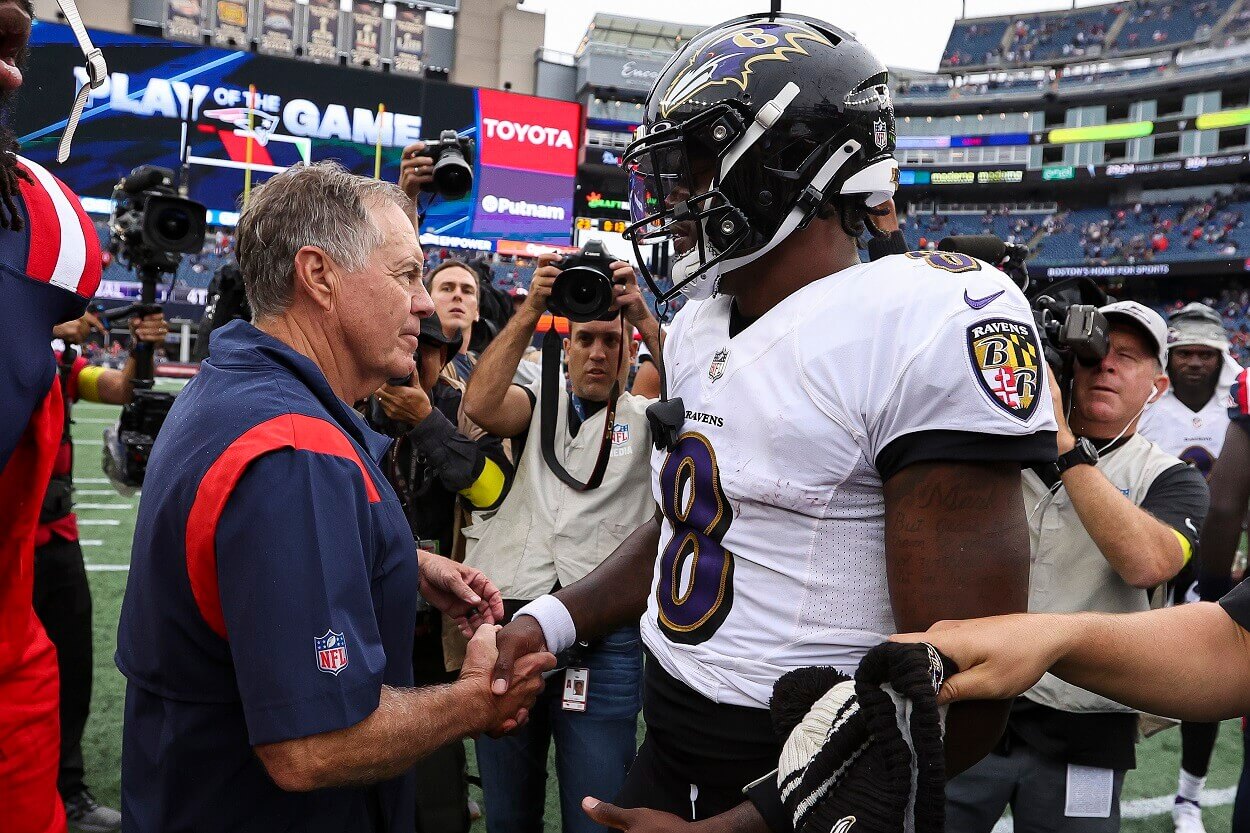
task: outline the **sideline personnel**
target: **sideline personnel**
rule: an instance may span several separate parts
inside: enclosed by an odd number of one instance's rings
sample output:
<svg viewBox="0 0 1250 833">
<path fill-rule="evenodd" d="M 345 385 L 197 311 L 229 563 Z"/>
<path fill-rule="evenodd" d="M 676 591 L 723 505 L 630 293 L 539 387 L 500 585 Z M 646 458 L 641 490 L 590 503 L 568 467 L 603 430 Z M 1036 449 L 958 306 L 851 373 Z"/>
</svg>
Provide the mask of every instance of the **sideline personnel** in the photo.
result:
<svg viewBox="0 0 1250 833">
<path fill-rule="evenodd" d="M 332 162 L 279 173 L 254 193 L 238 224 L 238 258 L 256 325 L 238 320 L 212 334 L 209 358 L 169 412 L 148 466 L 118 638 L 117 664 L 128 679 L 122 758 L 122 810 L 128 830 L 337 831 L 406 831 L 414 829 L 415 760 L 452 740 L 486 731 L 506 731 L 524 720 L 553 656 L 530 655 L 518 697 L 495 697 L 487 675 L 496 655 L 493 624 L 478 630 L 456 683 L 414 690 L 411 656 L 418 584 L 425 600 L 468 625 L 494 622 L 503 609 L 481 602 L 496 593 L 489 582 L 446 559 L 423 552 L 418 576 L 416 546 L 398 500 L 378 464 L 391 442 L 369 429 L 350 406 L 391 378 L 411 374 L 421 321 L 433 308 L 421 283 L 422 253 L 407 214 L 411 204 L 395 186 L 354 176 Z"/>
</svg>

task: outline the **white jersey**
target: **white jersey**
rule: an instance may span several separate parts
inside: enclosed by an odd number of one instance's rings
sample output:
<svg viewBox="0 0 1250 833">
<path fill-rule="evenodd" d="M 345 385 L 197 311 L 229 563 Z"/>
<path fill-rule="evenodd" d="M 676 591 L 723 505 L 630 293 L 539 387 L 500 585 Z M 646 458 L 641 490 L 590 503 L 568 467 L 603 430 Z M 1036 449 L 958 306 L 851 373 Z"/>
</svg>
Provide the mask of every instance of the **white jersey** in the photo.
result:
<svg viewBox="0 0 1250 833">
<path fill-rule="evenodd" d="M 730 297 L 688 303 L 677 316 L 664 346 L 671 396 L 683 399 L 686 421 L 676 450 L 652 455 L 656 498 L 665 516 L 651 597 L 641 626 L 645 643 L 668 673 L 715 702 L 766 708 L 776 680 L 789 669 L 829 664 L 851 674 L 866 651 L 896 630 L 886 581 L 883 480 L 913 461 L 960 457 L 952 448 L 978 446 L 968 457 L 1028 461 L 1053 459 L 1055 423 L 1033 318 L 1022 294 L 1002 272 L 964 256 L 935 253 L 894 256 L 844 270 L 798 290 L 733 338 L 729 338 Z"/>
<path fill-rule="evenodd" d="M 1192 411 L 1169 388 L 1161 398 L 1147 408 L 1140 421 L 1138 431 L 1170 454 L 1196 467 L 1204 476 L 1208 476 L 1221 449 L 1229 423 L 1228 409 L 1233 403 L 1228 387 L 1220 385 L 1207 403 L 1197 412 Z"/>
</svg>

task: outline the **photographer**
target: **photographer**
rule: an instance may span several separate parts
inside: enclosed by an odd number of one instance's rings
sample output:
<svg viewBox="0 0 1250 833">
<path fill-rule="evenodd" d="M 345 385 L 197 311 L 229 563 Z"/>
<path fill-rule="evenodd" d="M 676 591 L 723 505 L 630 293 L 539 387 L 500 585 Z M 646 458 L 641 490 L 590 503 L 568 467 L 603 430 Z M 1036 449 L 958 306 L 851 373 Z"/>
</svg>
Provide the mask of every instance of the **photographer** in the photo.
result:
<svg viewBox="0 0 1250 833">
<path fill-rule="evenodd" d="M 405 508 L 413 535 L 421 549 L 454 557 L 453 545 L 461 508 L 470 512 L 494 509 L 504 499 L 514 472 L 498 438 L 483 434 L 473 440 L 457 429 L 463 387 L 441 374 L 461 345 L 461 331 L 457 327 L 450 336 L 436 313 L 422 320 L 416 360 L 417 372 L 405 385 L 388 385 L 378 390 L 369 418 L 374 428 L 397 437 L 386 457 L 384 470 Z M 448 832 L 467 831 L 470 823 L 463 743 L 457 740 L 437 750 L 417 763 L 417 809 L 419 830 Z M 414 681 L 420 685 L 450 683 L 456 678 L 445 661 L 441 614 L 435 609 L 425 609 L 418 613 L 413 652 Z"/>
<path fill-rule="evenodd" d="M 1174 577 L 1193 553 L 1208 503 L 1206 484 L 1200 472 L 1165 452 L 1136 432 L 1141 413 L 1167 390 L 1166 361 L 1167 327 L 1157 312 L 1127 300 L 1100 308 L 1110 324 L 1110 350 L 1096 366 L 1074 365 L 1069 419 L 1064 418 L 1059 385 L 1050 377 L 1058 430 L 1058 464 L 1024 472 L 1023 482 L 1031 545 L 1029 612 L 1136 612 L 1151 608 L 1150 590 Z M 1118 831 L 1119 797 L 1125 771 L 1134 768 L 1137 715 L 1132 709 L 1047 675 L 1014 703 L 1007 731 L 993 753 L 947 784 L 947 828 L 972 833 L 988 833 L 1010 803 L 1016 831 Z"/>
<path fill-rule="evenodd" d="M 118 636 L 117 665 L 127 679 L 122 761 L 122 811 L 129 830 L 267 831 L 281 829 L 410 833 L 415 828 L 415 761 L 444 745 L 478 733 L 507 731 L 522 723 L 555 657 L 536 651 L 523 660 L 525 679 L 514 697 L 493 694 L 488 675 L 496 656 L 494 621 L 503 614 L 495 589 L 480 573 L 429 552 L 418 553 L 402 508 L 380 465 L 392 441 L 370 430 L 351 406 L 387 381 L 412 374 L 421 321 L 433 308 L 421 282 L 422 253 L 409 217 L 411 203 L 396 186 L 352 175 L 334 162 L 294 166 L 254 190 L 238 221 L 238 260 L 254 322 L 237 320 L 213 334 L 209 357 L 173 404 L 147 466 Z M 459 679 L 449 685 L 415 688 L 411 656 L 419 595 L 474 633 Z"/>
<path fill-rule="evenodd" d="M 58 378 L 65 406 L 60 445 L 45 495 L 35 539 L 34 608 L 56 650 L 60 687 L 60 712 L 61 730 L 58 787 L 69 822 L 86 831 L 120 830 L 121 816 L 115 809 L 99 805 L 84 782 L 82 738 L 90 708 L 93 673 L 92 603 L 73 506 L 73 449 L 70 428 L 72 403 L 81 400 L 116 405 L 126 405 L 133 397 L 136 362 L 132 355 L 121 371 L 91 365 L 71 347 L 85 342 L 91 331 L 106 332 L 100 321 L 89 312 L 79 318 L 53 327 L 52 336 L 65 342 L 65 350 L 57 352 Z M 132 342 L 163 344 L 169 331 L 163 314 L 158 312 L 129 320 Z"/>
<path fill-rule="evenodd" d="M 468 541 L 467 562 L 498 578 L 509 616 L 526 603 L 581 578 L 607 557 L 626 536 L 654 515 L 650 468 L 651 434 L 645 411 L 651 401 L 622 392 L 616 400 L 610 452 L 600 487 L 577 490 L 554 473 L 543 455 L 543 421 L 536 406 L 548 395 L 557 398 L 554 453 L 568 471 L 584 478 L 601 454 L 613 389 L 623 391 L 635 350 L 631 330 L 636 326 L 654 353 L 659 356 L 659 326 L 644 304 L 632 267 L 621 261 L 610 262 L 617 317 L 572 324 L 564 346 L 571 392 L 543 390 L 543 379 L 523 388 L 511 382 L 562 271 L 554 254 L 543 254 L 525 303 L 482 356 L 464 398 L 465 415 L 491 433 L 512 439 L 518 479 L 496 515 L 465 530 Z M 542 827 L 547 750 L 554 737 L 564 830 L 573 833 L 602 830 L 579 809 L 585 795 L 616 795 L 634 758 L 642 665 L 639 629 L 635 622 L 588 646 L 576 645 L 535 705 L 528 725 L 506 738 L 477 741 L 477 757 L 485 794 L 487 827 L 490 833 L 513 833 Z"/>
</svg>

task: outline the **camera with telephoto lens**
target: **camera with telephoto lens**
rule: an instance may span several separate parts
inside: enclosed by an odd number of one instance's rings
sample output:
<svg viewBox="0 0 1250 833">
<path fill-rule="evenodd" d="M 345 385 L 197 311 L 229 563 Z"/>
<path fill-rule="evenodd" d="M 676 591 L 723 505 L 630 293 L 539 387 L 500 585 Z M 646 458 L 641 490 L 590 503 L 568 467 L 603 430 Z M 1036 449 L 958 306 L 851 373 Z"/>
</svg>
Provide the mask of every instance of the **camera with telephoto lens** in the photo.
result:
<svg viewBox="0 0 1250 833">
<path fill-rule="evenodd" d="M 609 321 L 618 317 L 619 310 L 612 309 L 614 298 L 611 263 L 616 259 L 608 253 L 600 240 L 587 241 L 581 250 L 566 257 L 555 264 L 561 271 L 555 280 L 547 304 L 548 309 L 552 314 L 565 317 L 574 322 L 583 323 L 600 320 Z"/>
<path fill-rule="evenodd" d="M 181 196 L 173 186 L 174 174 L 170 169 L 140 165 L 118 183 L 113 192 L 114 207 L 109 223 L 110 238 L 109 247 L 119 261 L 137 272 L 141 284 L 140 301 L 108 312 L 102 317 L 109 320 L 148 315 L 161 310 L 156 303 L 157 287 L 163 274 L 175 274 L 183 254 L 201 252 L 206 234 L 206 208 L 201 204 Z M 104 431 L 103 470 L 118 491 L 130 495 L 143 483 L 151 449 L 176 396 L 172 393 L 152 390 L 154 379 L 153 344 L 137 343 L 130 346 L 135 365 L 133 400 L 123 408 L 118 423 Z"/>
<path fill-rule="evenodd" d="M 433 158 L 432 181 L 421 184 L 421 190 L 438 194 L 449 200 L 457 200 L 463 198 L 473 188 L 473 165 L 474 142 L 471 138 L 461 137 L 453 130 L 444 130 L 437 141 L 428 141 L 422 154 Z"/>
</svg>

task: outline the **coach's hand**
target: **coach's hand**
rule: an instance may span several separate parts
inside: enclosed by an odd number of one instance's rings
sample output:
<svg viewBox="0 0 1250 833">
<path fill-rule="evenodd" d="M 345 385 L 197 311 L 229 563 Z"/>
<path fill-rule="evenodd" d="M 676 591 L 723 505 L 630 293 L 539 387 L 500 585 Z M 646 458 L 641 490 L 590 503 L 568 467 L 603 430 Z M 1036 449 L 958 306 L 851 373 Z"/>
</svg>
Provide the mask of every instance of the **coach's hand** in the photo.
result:
<svg viewBox="0 0 1250 833">
<path fill-rule="evenodd" d="M 419 590 L 423 598 L 431 605 L 454 620 L 464 634 L 471 637 L 482 624 L 493 624 L 503 619 L 504 611 L 500 592 L 484 573 L 474 568 L 428 551 L 418 550 Z"/>
<path fill-rule="evenodd" d="M 487 625 L 479 628 L 468 644 L 464 662 L 456 685 L 463 686 L 467 695 L 481 706 L 473 713 L 481 715 L 480 719 L 471 729 L 472 735 L 486 733 L 496 737 L 516 729 L 527 721 L 529 709 L 544 686 L 543 673 L 555 667 L 556 659 L 552 654 L 542 651 L 518 658 L 514 667 L 515 679 L 505 695 L 497 695 L 491 691 L 491 672 L 498 655 L 496 642 L 499 626 Z"/>
<path fill-rule="evenodd" d="M 585 797 L 582 802 L 582 809 L 592 820 L 601 825 L 630 833 L 685 833 L 698 825 L 666 812 L 645 808 L 625 809 L 592 797 Z"/>
<path fill-rule="evenodd" d="M 501 630 L 497 638 L 498 650 L 491 676 L 492 691 L 497 695 L 502 695 L 509 691 L 520 675 L 518 660 L 533 653 L 546 651 L 545 636 L 537 620 L 529 615 L 515 617 L 506 627 Z"/>
</svg>

